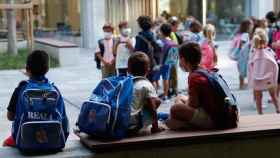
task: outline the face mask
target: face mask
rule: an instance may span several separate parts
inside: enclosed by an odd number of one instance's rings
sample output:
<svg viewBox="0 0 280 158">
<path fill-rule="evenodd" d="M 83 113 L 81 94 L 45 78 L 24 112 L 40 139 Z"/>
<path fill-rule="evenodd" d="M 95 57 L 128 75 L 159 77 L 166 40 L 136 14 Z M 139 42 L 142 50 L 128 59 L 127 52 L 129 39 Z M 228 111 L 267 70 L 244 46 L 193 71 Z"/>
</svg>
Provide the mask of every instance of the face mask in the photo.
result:
<svg viewBox="0 0 280 158">
<path fill-rule="evenodd" d="M 104 32 L 104 38 L 107 39 L 111 39 L 113 35 L 111 32 Z"/>
<path fill-rule="evenodd" d="M 130 35 L 132 31 L 131 28 L 125 28 L 127 29 L 122 29 L 121 33 L 122 31 L 122 35 L 127 36 L 129 36 Z"/>
<path fill-rule="evenodd" d="M 276 25 L 279 29 L 280 27 L 280 21 L 277 21 Z"/>
</svg>

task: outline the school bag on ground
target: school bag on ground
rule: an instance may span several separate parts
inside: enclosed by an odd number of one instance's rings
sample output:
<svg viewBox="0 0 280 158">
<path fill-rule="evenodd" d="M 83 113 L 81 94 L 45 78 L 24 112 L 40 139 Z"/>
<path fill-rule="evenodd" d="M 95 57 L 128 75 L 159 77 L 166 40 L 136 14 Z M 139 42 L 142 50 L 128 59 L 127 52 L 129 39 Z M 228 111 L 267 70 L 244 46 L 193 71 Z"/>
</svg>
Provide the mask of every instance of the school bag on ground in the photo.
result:
<svg viewBox="0 0 280 158">
<path fill-rule="evenodd" d="M 238 125 L 239 117 L 238 113 L 239 114 L 238 110 L 237 103 L 235 96 L 232 94 L 230 89 L 226 82 L 218 72 L 218 70 L 214 71 L 209 71 L 202 69 L 198 70 L 194 72 L 201 74 L 207 78 L 209 83 L 213 90 L 213 92 L 215 96 L 216 103 L 218 103 L 218 105 L 216 113 L 213 119 L 217 128 L 219 129 L 223 129 L 236 128 Z"/>
<path fill-rule="evenodd" d="M 83 132 L 97 138 L 106 139 L 121 139 L 127 136 L 127 132 L 129 127 L 130 119 L 130 112 L 131 114 L 130 106 L 132 102 L 133 94 L 133 82 L 134 78 L 131 76 L 116 76 L 118 77 L 113 77 L 102 80 L 95 89 L 89 101 L 84 102 L 81 109 L 77 124 L 79 128 L 80 132 Z M 143 126 L 140 123 L 139 126 Z"/>
<path fill-rule="evenodd" d="M 68 120 L 65 112 L 63 99 L 59 92 L 53 84 L 46 80 L 41 82 L 37 81 L 29 80 L 25 88 L 23 88 L 22 92 L 19 98 L 16 111 L 16 118 L 13 124 L 13 129 L 12 134 L 16 141 L 16 147 L 24 152 L 53 151 L 58 151 L 64 148 L 67 138 L 69 134 Z"/>
<path fill-rule="evenodd" d="M 233 38 L 230 50 L 228 54 L 229 58 L 232 60 L 236 61 L 240 58 L 240 54 L 241 48 L 240 49 L 241 41 L 241 34 L 238 34 Z"/>
</svg>

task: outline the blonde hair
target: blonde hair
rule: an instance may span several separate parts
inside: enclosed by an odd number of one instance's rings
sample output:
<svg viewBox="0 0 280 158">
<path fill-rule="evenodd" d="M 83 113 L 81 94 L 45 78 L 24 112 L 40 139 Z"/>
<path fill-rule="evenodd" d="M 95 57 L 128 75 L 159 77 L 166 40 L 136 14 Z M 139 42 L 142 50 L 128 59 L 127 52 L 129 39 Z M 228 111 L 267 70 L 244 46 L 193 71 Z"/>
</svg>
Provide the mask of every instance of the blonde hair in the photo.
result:
<svg viewBox="0 0 280 158">
<path fill-rule="evenodd" d="M 267 45 L 268 43 L 268 36 L 266 30 L 262 28 L 257 28 L 255 31 L 253 38 L 254 49 L 255 48 L 262 48 L 262 47 Z"/>
<path fill-rule="evenodd" d="M 211 24 L 207 24 L 203 29 L 203 33 L 206 38 L 210 41 L 212 42 L 212 40 L 213 42 L 216 34 L 216 31 L 215 26 Z"/>
</svg>

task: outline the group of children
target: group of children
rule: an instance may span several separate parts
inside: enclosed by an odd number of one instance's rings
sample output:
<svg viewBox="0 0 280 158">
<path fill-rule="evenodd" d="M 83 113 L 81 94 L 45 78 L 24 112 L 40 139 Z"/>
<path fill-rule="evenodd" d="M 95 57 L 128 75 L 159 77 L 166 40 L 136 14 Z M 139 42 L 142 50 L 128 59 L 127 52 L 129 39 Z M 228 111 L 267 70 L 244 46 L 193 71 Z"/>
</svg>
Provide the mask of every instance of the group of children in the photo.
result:
<svg viewBox="0 0 280 158">
<path fill-rule="evenodd" d="M 155 28 L 150 17 L 144 16 L 140 16 L 137 21 L 142 31 L 136 36 L 135 40 L 130 37 L 131 31 L 126 21 L 119 24 L 120 37 L 114 38 L 113 34 L 114 28 L 109 24 L 104 25 L 103 29 L 104 33 L 104 39 L 99 40 L 95 55 L 96 55 L 97 67 L 101 69 L 102 73 L 102 78 L 105 78 L 116 75 L 131 75 L 135 77 L 148 78 L 134 82 L 133 93 L 133 98 L 131 106 L 131 117 L 129 121 L 132 126 L 137 121 L 133 114 L 137 111 L 147 109 L 149 116 L 143 123 L 147 125 L 152 125 L 151 131 L 153 133 L 162 131 L 162 129 L 158 124 L 158 119 L 162 119 L 168 128 L 173 129 L 179 129 L 188 127 L 192 127 L 202 129 L 212 129 L 216 127 L 215 117 L 217 114 L 217 107 L 218 103 L 214 95 L 211 91 L 214 91 L 206 77 L 198 72 L 205 69 L 209 71 L 215 67 L 217 63 L 217 56 L 216 52 L 217 46 L 214 41 L 215 37 L 215 27 L 209 24 L 202 28 L 201 24 L 196 20 L 192 19 L 190 23 L 189 29 L 183 32 L 177 32 L 178 23 L 177 19 L 173 17 L 167 22 L 160 24 L 157 31 L 151 30 Z M 172 80 L 177 81 L 177 69 L 178 61 L 182 71 L 189 72 L 188 81 L 188 96 L 178 96 L 167 117 L 163 117 L 157 114 L 157 109 L 160 105 L 161 101 L 167 99 L 171 86 L 176 93 L 177 87 L 176 83 L 171 82 Z M 49 69 L 47 52 L 36 50 L 28 56 L 26 70 L 30 80 L 36 83 L 48 82 L 45 76 Z M 23 92 L 27 83 L 23 80 L 19 85 L 14 92 L 9 105 L 7 117 L 12 121 L 19 119 L 21 116 L 16 114 L 21 104 L 19 97 Z M 158 88 L 157 82 L 162 75 L 164 90 L 163 99 L 161 100 L 157 93 Z M 4 145 L 15 146 L 15 136 L 13 133 L 4 143 Z M 67 118 L 64 105 L 60 108 L 62 109 L 64 117 Z M 174 56 L 168 59 L 172 48 L 174 51 Z M 59 93 L 60 101 L 64 102 L 60 93 Z M 16 126 L 14 121 L 13 128 Z M 153 31 L 158 33 L 154 34 Z"/>
<path fill-rule="evenodd" d="M 178 97 L 175 104 L 171 109 L 171 114 L 169 120 L 166 124 L 172 129 L 176 129 L 184 127 L 186 125 L 192 125 L 195 127 L 206 129 L 210 129 L 215 127 L 213 122 L 211 119 L 211 106 L 215 105 L 215 102 L 206 90 L 210 90 L 209 84 L 205 77 L 202 76 L 194 72 L 198 69 L 200 69 L 200 63 L 202 55 L 199 44 L 191 43 L 183 46 L 179 49 L 180 62 L 180 66 L 183 70 L 191 73 L 189 77 L 189 97 Z M 152 125 L 151 131 L 153 133 L 162 131 L 163 128 L 158 126 L 157 109 L 160 106 L 161 102 L 154 87 L 150 81 L 142 79 L 134 83 L 133 98 L 131 109 L 131 117 L 135 111 L 147 109 L 151 116 L 144 120 L 144 124 Z M 49 82 L 45 76 L 49 69 L 47 52 L 36 50 L 29 55 L 27 61 L 26 72 L 29 77 L 29 81 L 40 83 Z M 13 125 L 12 136 L 7 139 L 3 144 L 7 146 L 15 146 L 15 139 L 14 128 L 17 126 L 15 121 L 22 117 L 21 115 L 17 114 L 18 110 L 22 106 L 22 102 L 19 98 L 24 91 L 28 82 L 23 80 L 15 90 L 9 103 L 7 116 L 10 121 L 14 121 Z M 150 65 L 150 59 L 145 53 L 139 52 L 135 52 L 128 58 L 128 67 L 127 72 L 133 76 L 146 78 L 149 73 Z M 63 103 L 62 109 L 64 118 L 66 117 L 65 108 Z M 135 118 L 132 116 L 130 122 L 132 126 L 135 121 Z M 60 101 L 63 102 L 63 98 L 59 92 Z M 200 88 L 205 89 L 204 93 L 200 93 L 202 92 Z M 200 97 L 206 98 L 210 100 L 205 99 L 201 100 Z M 178 122 L 185 124 L 179 126 Z M 41 116 L 39 113 L 37 117 Z"/>
<path fill-rule="evenodd" d="M 262 92 L 267 90 L 272 98 L 268 101 L 273 103 L 276 109 L 276 113 L 280 113 L 280 107 L 278 98 L 279 96 L 280 83 L 279 72 L 279 45 L 280 35 L 279 37 L 280 30 L 279 23 L 280 17 L 277 17 L 274 12 L 270 12 L 266 15 L 266 19 L 259 20 L 252 17 L 248 20 L 244 20 L 240 25 L 239 31 L 235 35 L 231 51 L 231 58 L 237 61 L 240 81 L 240 89 L 246 88 L 246 85 L 244 81 L 247 76 L 248 78 L 248 86 L 254 90 L 253 95 L 257 106 L 257 110 L 259 114 L 263 114 L 263 108 L 262 100 L 263 96 Z"/>
<path fill-rule="evenodd" d="M 163 17 L 158 18 L 154 23 L 149 16 L 140 16 L 137 20 L 139 26 L 141 30 L 135 37 L 132 37 L 132 31 L 127 22 L 120 22 L 119 27 L 119 36 L 114 38 L 114 27 L 110 24 L 106 24 L 103 26 L 104 38 L 98 41 L 98 46 L 95 52 L 96 61 L 98 62 L 97 66 L 102 72 L 102 78 L 113 76 L 116 74 L 127 75 L 127 64 L 129 56 L 136 52 L 142 52 L 148 55 L 151 62 L 148 78 L 153 84 L 157 91 L 160 89 L 160 80 L 162 77 L 163 83 L 163 94 L 160 96 L 162 100 L 168 102 L 170 97 L 178 94 L 178 77 L 177 73 L 178 65 L 178 48 L 180 44 L 193 42 L 199 44 L 202 51 L 202 61 L 200 66 L 209 70 L 213 69 L 216 66 L 218 57 L 216 52 L 218 47 L 215 42 L 216 31 L 214 25 L 208 24 L 203 28 L 199 21 L 193 18 L 189 19 L 189 27 L 182 31 L 177 31 L 180 23 L 177 17 L 171 17 L 170 19 L 166 19 Z"/>
</svg>

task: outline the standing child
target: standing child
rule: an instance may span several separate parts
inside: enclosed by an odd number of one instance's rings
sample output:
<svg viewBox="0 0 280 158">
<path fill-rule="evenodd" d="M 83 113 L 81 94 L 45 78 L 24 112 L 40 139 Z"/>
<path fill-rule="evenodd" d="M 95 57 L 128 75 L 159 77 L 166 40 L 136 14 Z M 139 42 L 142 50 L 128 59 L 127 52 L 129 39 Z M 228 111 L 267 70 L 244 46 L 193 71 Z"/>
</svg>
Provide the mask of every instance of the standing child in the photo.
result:
<svg viewBox="0 0 280 158">
<path fill-rule="evenodd" d="M 268 90 L 276 109 L 276 113 L 280 113 L 279 102 L 278 103 L 277 92 L 277 86 L 278 74 L 279 68 L 275 59 L 273 50 L 268 47 L 268 39 L 267 35 L 266 30 L 258 28 L 259 29 L 256 29 L 254 37 L 253 36 L 254 47 L 251 54 L 248 66 L 248 78 L 249 86 L 254 89 L 254 98 L 256 99 L 257 109 L 257 110 L 259 114 L 263 114 L 262 105 L 262 97 L 263 97 L 262 93 L 264 90 Z"/>
<path fill-rule="evenodd" d="M 188 40 L 187 38 L 187 43 L 190 42 L 196 43 L 200 45 L 201 45 L 204 40 L 203 33 L 203 28 L 201 24 L 198 20 L 194 20 L 191 24 L 190 26 L 191 36 L 190 35 Z"/>
<path fill-rule="evenodd" d="M 117 43 L 115 46 L 114 50 L 116 57 L 116 68 L 118 75 L 127 75 L 127 64 L 129 57 L 133 51 L 134 49 L 132 39 L 130 38 L 131 30 L 128 25 L 128 22 L 124 21 L 119 24 L 120 36 L 118 40 L 117 39 Z"/>
<path fill-rule="evenodd" d="M 245 83 L 245 79 L 247 76 L 247 68 L 251 46 L 251 42 L 250 35 L 252 31 L 253 27 L 253 25 L 251 21 L 249 20 L 245 20 L 240 24 L 240 28 L 237 36 L 240 36 L 240 40 L 239 47 L 240 50 L 237 61 L 238 69 L 239 73 L 240 89 L 245 89 L 246 87 Z"/>
<path fill-rule="evenodd" d="M 163 101 L 168 101 L 168 96 L 170 81 L 171 74 L 171 70 L 173 66 L 177 66 L 176 64 L 172 64 L 168 63 L 167 62 L 168 55 L 171 49 L 172 48 L 176 48 L 177 46 L 177 44 L 173 41 L 172 41 L 170 37 L 172 30 L 172 28 L 170 24 L 162 24 L 162 27 L 161 25 L 160 30 L 162 37 L 161 41 L 163 45 L 162 49 L 162 53 L 161 62 L 160 61 L 161 66 L 159 74 L 156 80 L 160 80 L 161 75 L 162 76 L 163 82 L 164 91 L 163 96 Z M 177 62 L 175 61 L 174 61 L 175 63 Z"/>
<path fill-rule="evenodd" d="M 278 64 L 279 67 L 280 65 L 280 12 L 279 15 L 278 19 L 276 23 L 276 30 L 273 34 L 273 40 L 272 47 L 275 51 L 276 55 L 276 60 Z M 280 86 L 280 73 L 279 71 L 278 82 L 277 95 L 279 98 Z"/>
<path fill-rule="evenodd" d="M 202 53 L 201 67 L 202 67 L 209 70 L 213 69 L 217 64 L 217 58 L 216 49 L 217 47 L 214 42 L 216 31 L 215 32 L 215 27 L 211 24 L 207 24 L 204 28 L 203 32 L 205 37 L 205 38 L 201 45 Z"/>
<path fill-rule="evenodd" d="M 102 73 L 102 79 L 116 75 L 115 74 L 115 59 L 113 51 L 114 50 L 114 46 L 116 42 L 113 36 L 114 27 L 110 24 L 106 24 L 103 26 L 104 38 L 98 41 L 98 46 L 96 49 L 95 54 L 97 65 L 97 67 L 101 69 Z"/>
</svg>

